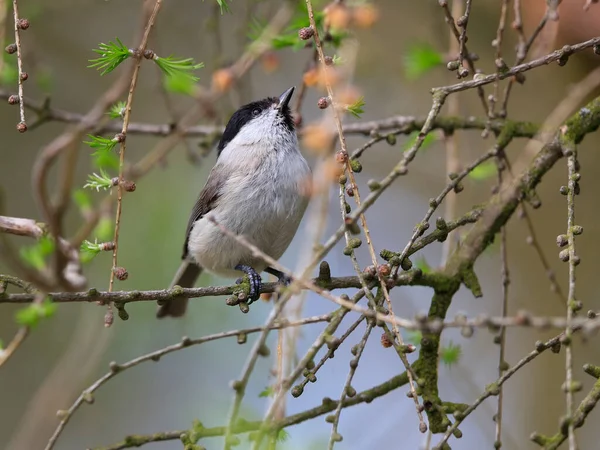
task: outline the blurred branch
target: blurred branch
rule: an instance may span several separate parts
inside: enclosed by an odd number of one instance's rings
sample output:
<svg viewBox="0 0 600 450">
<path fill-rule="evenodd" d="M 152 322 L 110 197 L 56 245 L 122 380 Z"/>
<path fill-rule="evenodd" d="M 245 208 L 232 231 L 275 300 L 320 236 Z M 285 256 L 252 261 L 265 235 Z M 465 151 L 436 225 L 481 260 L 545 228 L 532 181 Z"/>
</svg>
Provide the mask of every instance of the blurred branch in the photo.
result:
<svg viewBox="0 0 600 450">
<path fill-rule="evenodd" d="M 47 235 L 47 229 L 45 224 L 37 222 L 31 219 L 10 217 L 0 215 L 0 233 L 4 233 L 22 236 L 31 237 L 37 239 Z M 58 242 L 58 250 L 68 258 L 62 272 L 63 278 L 69 282 L 70 286 L 76 289 L 84 288 L 86 284 L 86 280 L 81 271 L 81 266 L 78 251 L 73 248 L 70 243 L 59 237 Z M 34 296 L 28 301 L 33 302 Z"/>
<path fill-rule="evenodd" d="M 0 216 L 0 232 L 39 239 L 43 236 L 47 235 L 46 225 L 38 222 L 32 219 L 11 217 L 5 216 Z M 64 246 L 64 251 L 67 251 L 70 247 L 69 243 L 59 237 L 59 245 Z"/>
<path fill-rule="evenodd" d="M 31 327 L 26 325 L 24 325 L 19 328 L 14 336 L 5 348 L 0 348 L 0 368 L 5 364 L 24 341 L 30 333 Z M 35 296 L 35 303 L 38 304 L 42 302 L 45 298 L 43 294 L 37 293 Z"/>
<path fill-rule="evenodd" d="M 3 283 L 0 286 L 0 297 L 6 293 L 6 288 L 8 284 L 15 286 L 23 290 L 29 294 L 35 294 L 38 290 L 30 283 L 20 279 L 17 277 L 8 275 L 0 274 L 0 283 Z"/>
<path fill-rule="evenodd" d="M 0 366 L 1 368 L 22 343 L 29 334 L 29 327 L 20 327 L 14 336 L 5 348 L 0 349 Z"/>
</svg>

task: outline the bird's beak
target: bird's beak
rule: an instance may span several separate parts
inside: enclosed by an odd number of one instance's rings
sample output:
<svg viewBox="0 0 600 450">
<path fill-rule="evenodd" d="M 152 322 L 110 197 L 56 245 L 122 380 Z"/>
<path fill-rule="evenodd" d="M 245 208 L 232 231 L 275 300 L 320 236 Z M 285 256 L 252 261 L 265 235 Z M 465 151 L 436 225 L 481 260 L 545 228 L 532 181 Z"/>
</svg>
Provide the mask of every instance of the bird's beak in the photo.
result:
<svg viewBox="0 0 600 450">
<path fill-rule="evenodd" d="M 278 109 L 281 110 L 287 107 L 295 89 L 295 87 L 291 87 L 282 94 L 279 98 L 279 102 Z"/>
</svg>

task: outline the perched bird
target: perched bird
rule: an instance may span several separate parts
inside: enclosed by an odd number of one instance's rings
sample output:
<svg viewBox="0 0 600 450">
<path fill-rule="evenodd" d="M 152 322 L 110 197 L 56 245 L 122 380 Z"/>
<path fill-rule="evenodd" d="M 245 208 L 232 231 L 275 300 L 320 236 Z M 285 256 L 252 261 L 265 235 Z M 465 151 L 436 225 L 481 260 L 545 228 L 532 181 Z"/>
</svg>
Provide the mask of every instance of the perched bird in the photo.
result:
<svg viewBox="0 0 600 450">
<path fill-rule="evenodd" d="M 302 186 L 311 175 L 311 171 L 300 151 L 289 104 L 294 91 L 294 86 L 278 97 L 271 97 L 247 104 L 235 112 L 228 123 L 219 144 L 217 161 L 192 211 L 187 228 L 181 265 L 171 286 L 193 287 L 203 269 L 220 276 L 235 277 L 246 274 L 250 282 L 249 304 L 259 298 L 262 280 L 259 273 L 265 271 L 278 277 L 281 282 L 286 281 L 282 273 L 270 267 L 260 258 L 255 257 L 249 249 L 223 233 L 208 217 L 212 216 L 217 223 L 237 235 L 241 235 L 272 258 L 279 259 L 292 241 L 308 204 L 308 198 L 302 194 Z M 185 313 L 189 299 L 173 299 L 159 306 L 157 317 L 180 317 Z"/>
</svg>

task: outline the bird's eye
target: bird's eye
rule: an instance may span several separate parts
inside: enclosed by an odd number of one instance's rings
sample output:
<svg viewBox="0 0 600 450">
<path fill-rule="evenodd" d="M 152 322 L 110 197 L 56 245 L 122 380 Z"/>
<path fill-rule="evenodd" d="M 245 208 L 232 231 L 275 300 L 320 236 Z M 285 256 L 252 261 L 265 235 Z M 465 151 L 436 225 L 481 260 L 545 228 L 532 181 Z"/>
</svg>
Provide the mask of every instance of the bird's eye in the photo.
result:
<svg viewBox="0 0 600 450">
<path fill-rule="evenodd" d="M 252 116 L 257 117 L 261 112 L 262 111 L 258 108 L 256 108 L 252 110 Z"/>
</svg>

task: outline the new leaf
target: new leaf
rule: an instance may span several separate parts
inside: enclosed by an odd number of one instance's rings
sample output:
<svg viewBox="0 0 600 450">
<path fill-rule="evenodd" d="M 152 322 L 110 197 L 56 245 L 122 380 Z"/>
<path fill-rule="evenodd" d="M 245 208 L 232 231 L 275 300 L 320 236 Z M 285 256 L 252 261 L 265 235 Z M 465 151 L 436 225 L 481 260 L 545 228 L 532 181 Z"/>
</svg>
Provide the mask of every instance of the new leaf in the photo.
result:
<svg viewBox="0 0 600 450">
<path fill-rule="evenodd" d="M 102 56 L 96 59 L 89 60 L 92 64 L 87 67 L 95 68 L 101 72 L 101 76 L 112 71 L 119 65 L 129 57 L 133 53 L 116 37 L 117 44 L 111 41 L 107 44 L 101 43 L 98 49 L 92 50 Z"/>
<path fill-rule="evenodd" d="M 195 63 L 193 58 L 180 59 L 176 59 L 172 56 L 164 58 L 156 56 L 152 59 L 164 73 L 166 75 L 170 77 L 177 76 L 184 76 L 195 82 L 200 79 L 191 72 L 203 67 L 203 63 Z"/>
</svg>

